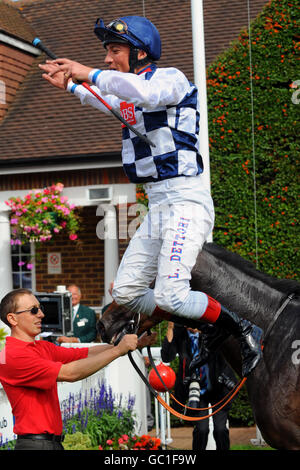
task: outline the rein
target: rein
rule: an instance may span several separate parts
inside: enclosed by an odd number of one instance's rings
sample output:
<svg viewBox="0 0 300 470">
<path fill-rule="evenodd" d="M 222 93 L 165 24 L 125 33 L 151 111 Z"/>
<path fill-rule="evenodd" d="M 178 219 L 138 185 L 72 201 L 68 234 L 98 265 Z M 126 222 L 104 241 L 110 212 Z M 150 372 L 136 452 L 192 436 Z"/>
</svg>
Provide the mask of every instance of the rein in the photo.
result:
<svg viewBox="0 0 300 470">
<path fill-rule="evenodd" d="M 198 421 L 206 419 L 216 414 L 230 402 L 243 386 L 248 378 L 245 377 L 236 385 L 234 389 L 221 399 L 218 403 L 206 408 L 192 408 L 182 404 L 170 392 L 170 397 L 183 408 L 195 411 L 203 411 L 210 410 L 218 406 L 220 407 L 203 417 L 196 417 L 188 416 L 177 411 L 164 401 L 161 395 L 152 387 L 147 379 L 143 374 L 133 359 L 131 351 L 128 351 L 128 357 L 132 365 L 149 390 L 163 407 L 169 411 L 170 413 L 179 418 L 188 421 Z M 290 294 L 276 312 L 271 322 L 268 327 L 264 338 L 263 347 L 266 343 L 269 335 L 280 315 L 284 310 L 288 304 L 295 296 L 295 294 Z M 126 327 L 121 331 L 121 338 L 124 334 L 131 333 L 136 333 L 138 329 L 140 317 L 138 315 L 138 320 L 135 322 L 133 318 Z M 150 346 L 147 346 L 147 351 L 150 363 L 156 372 L 159 379 L 167 392 L 168 388 L 165 384 L 157 369 L 153 359 Z M 118 343 L 120 340 L 120 335 L 118 338 Z M 149 329 L 147 334 L 150 334 Z"/>
<path fill-rule="evenodd" d="M 195 411 L 199 411 L 208 410 L 213 408 L 221 404 L 219 408 L 213 411 L 205 416 L 201 417 L 196 417 L 188 416 L 177 411 L 168 404 L 165 401 L 159 393 L 152 387 L 147 379 L 137 365 L 133 359 L 131 351 L 128 351 L 128 357 L 132 365 L 138 374 L 149 390 L 154 396 L 161 405 L 172 414 L 177 417 L 184 420 L 189 421 L 198 421 L 202 420 L 207 419 L 217 413 L 229 403 L 239 391 L 247 380 L 246 376 L 237 384 L 235 388 L 231 391 L 217 403 L 207 408 L 192 408 L 182 404 L 170 393 L 170 397 L 185 409 L 189 409 Z M 153 359 L 150 346 L 147 346 L 147 351 L 150 363 L 156 372 L 156 373 L 167 393 L 168 388 L 165 384 L 157 369 Z M 138 322 L 135 326 L 135 332 L 138 328 Z M 131 319 L 131 324 L 133 327 L 133 322 Z M 147 332 L 150 334 L 150 331 Z"/>
<path fill-rule="evenodd" d="M 276 312 L 271 322 L 268 326 L 267 330 L 264 336 L 263 344 L 265 345 L 267 341 L 269 335 L 274 326 L 278 319 L 280 315 L 284 310 L 288 304 L 295 296 L 295 294 L 293 293 L 289 295 L 288 296 L 283 303 Z"/>
</svg>

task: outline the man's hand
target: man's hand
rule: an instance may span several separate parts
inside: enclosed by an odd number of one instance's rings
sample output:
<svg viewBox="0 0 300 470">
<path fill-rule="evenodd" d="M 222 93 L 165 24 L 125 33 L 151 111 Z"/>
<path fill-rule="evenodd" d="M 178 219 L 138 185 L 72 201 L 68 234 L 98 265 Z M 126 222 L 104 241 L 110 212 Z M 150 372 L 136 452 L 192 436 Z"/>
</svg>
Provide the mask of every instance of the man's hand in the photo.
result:
<svg viewBox="0 0 300 470">
<path fill-rule="evenodd" d="M 128 334 L 124 335 L 120 342 L 117 346 L 114 346 L 119 349 L 120 356 L 127 354 L 127 352 L 131 350 L 132 351 L 136 349 L 138 344 L 138 339 L 137 335 L 133 334 Z"/>
<path fill-rule="evenodd" d="M 47 60 L 45 64 L 39 64 L 39 67 L 47 73 L 42 75 L 47 81 L 58 88 L 66 89 L 69 80 L 71 79 L 74 81 L 88 81 L 88 76 L 92 68 L 86 66 L 74 61 L 64 58 L 53 60 Z"/>
<path fill-rule="evenodd" d="M 54 64 L 53 61 L 46 61 L 46 63 L 44 64 L 39 64 L 39 68 L 45 72 L 41 76 L 51 84 L 57 88 L 65 90 L 67 86 L 69 80 L 65 75 L 58 65 Z"/>
<path fill-rule="evenodd" d="M 64 72 L 65 76 L 67 79 L 72 78 L 73 81 L 87 81 L 88 79 L 89 74 L 91 71 L 93 69 L 77 62 L 64 58 L 60 58 L 53 61 L 53 64 L 59 66 L 60 70 Z"/>
<path fill-rule="evenodd" d="M 138 349 L 141 349 L 147 346 L 150 346 L 154 344 L 156 340 L 157 336 L 157 332 L 153 331 L 149 336 L 146 331 L 138 340 Z"/>
</svg>

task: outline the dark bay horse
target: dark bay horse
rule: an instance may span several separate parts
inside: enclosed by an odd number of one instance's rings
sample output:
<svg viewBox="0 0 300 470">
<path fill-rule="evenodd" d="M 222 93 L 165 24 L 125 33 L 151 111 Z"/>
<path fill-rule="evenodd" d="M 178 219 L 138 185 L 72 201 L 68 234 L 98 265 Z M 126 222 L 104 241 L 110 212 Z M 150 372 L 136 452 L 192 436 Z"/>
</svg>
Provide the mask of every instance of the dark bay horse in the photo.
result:
<svg viewBox="0 0 300 470">
<path fill-rule="evenodd" d="M 253 264 L 234 254 L 212 243 L 205 245 L 199 256 L 192 272 L 191 289 L 202 291 L 215 298 L 221 303 L 241 316 L 255 323 L 268 333 L 265 339 L 263 358 L 248 378 L 246 382 L 249 397 L 256 423 L 265 441 L 274 448 L 288 450 L 300 450 L 300 285 L 297 281 L 276 279 L 256 270 Z M 133 313 L 113 302 L 103 315 L 99 323 L 99 331 L 104 341 L 110 341 L 133 317 Z M 240 376 L 241 362 L 238 343 L 231 337 L 222 345 L 222 351 L 230 364 Z M 138 334 L 164 319 L 141 316 Z M 287 302 L 274 324 L 274 318 L 291 293 L 295 296 Z M 173 317 L 171 321 L 175 321 L 180 317 Z M 185 325 L 190 326 L 187 320 Z M 197 326 L 201 329 L 201 323 Z"/>
</svg>

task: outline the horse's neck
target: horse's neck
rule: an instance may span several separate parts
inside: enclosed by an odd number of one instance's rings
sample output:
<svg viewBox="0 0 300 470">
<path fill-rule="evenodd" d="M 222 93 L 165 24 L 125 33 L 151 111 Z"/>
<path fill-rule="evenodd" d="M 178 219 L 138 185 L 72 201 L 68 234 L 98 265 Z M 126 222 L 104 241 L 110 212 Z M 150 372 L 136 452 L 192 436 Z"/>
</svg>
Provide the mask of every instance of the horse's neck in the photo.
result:
<svg viewBox="0 0 300 470">
<path fill-rule="evenodd" d="M 201 284 L 200 289 L 215 298 L 222 304 L 243 317 L 255 322 L 266 325 L 274 315 L 282 298 L 283 294 L 270 287 L 260 280 L 256 279 L 234 267 L 216 259 L 211 255 L 206 254 L 203 268 L 196 272 Z"/>
</svg>

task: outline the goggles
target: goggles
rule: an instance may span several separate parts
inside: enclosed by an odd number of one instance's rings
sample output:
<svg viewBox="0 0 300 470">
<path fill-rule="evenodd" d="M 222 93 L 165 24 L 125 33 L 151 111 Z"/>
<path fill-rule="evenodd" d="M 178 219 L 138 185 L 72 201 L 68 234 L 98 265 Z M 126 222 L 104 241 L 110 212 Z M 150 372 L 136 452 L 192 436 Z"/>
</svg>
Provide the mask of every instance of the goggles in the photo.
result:
<svg viewBox="0 0 300 470">
<path fill-rule="evenodd" d="M 44 309 L 42 305 L 38 306 L 40 307 L 34 306 L 30 309 L 22 310 L 24 311 L 15 312 L 13 313 L 18 314 L 23 313 L 29 311 L 32 315 L 36 315 L 39 311 L 39 310 L 43 313 L 44 313 Z"/>
<path fill-rule="evenodd" d="M 106 27 L 108 29 L 120 34 L 128 33 L 128 27 L 126 23 L 124 21 L 120 20 L 113 20 L 113 21 L 109 23 Z"/>
<path fill-rule="evenodd" d="M 96 34 L 100 36 L 97 32 L 97 28 L 100 28 L 105 30 L 106 34 L 110 32 L 115 33 L 122 35 L 126 35 L 131 38 L 140 43 L 140 39 L 128 30 L 128 26 L 125 22 L 125 21 L 119 19 L 111 21 L 107 26 L 104 26 L 104 23 L 102 19 L 98 18 L 95 25 L 95 30 Z M 109 39 L 105 37 L 105 32 L 103 38 L 102 36 L 102 40 Z"/>
</svg>

